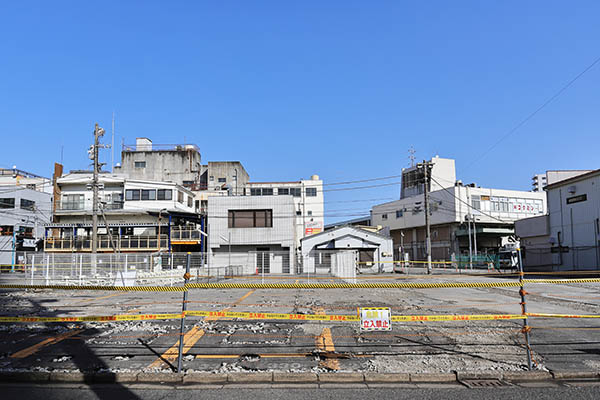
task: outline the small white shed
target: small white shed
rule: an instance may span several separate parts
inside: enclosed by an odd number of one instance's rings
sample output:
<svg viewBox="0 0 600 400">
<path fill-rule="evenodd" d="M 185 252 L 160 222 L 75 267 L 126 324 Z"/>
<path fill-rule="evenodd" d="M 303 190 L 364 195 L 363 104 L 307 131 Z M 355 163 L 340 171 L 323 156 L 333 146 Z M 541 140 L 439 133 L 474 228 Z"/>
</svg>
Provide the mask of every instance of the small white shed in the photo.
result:
<svg viewBox="0 0 600 400">
<path fill-rule="evenodd" d="M 347 225 L 306 237 L 301 240 L 301 252 L 304 272 L 329 274 L 331 267 L 331 254 L 344 250 L 355 250 L 358 254 L 358 273 L 380 273 L 393 271 L 393 245 L 391 237 L 365 229 L 359 227 Z"/>
</svg>

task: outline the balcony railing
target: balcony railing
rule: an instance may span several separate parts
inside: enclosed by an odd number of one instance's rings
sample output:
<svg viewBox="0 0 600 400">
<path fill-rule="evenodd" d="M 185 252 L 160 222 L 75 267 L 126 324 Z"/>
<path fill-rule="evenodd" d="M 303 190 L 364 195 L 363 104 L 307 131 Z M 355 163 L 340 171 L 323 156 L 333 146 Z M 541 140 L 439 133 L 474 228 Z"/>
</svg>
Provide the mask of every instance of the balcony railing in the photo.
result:
<svg viewBox="0 0 600 400">
<path fill-rule="evenodd" d="M 171 227 L 171 240 L 175 242 L 180 241 L 194 241 L 199 242 L 201 238 L 201 234 L 199 230 L 190 228 Z"/>
<path fill-rule="evenodd" d="M 168 235 L 160 234 L 160 249 L 158 235 L 129 235 L 113 237 L 112 244 L 108 235 L 98 235 L 98 251 L 137 251 L 141 250 L 146 251 L 158 251 L 161 249 L 168 249 Z M 45 250 L 58 252 L 73 251 L 92 251 L 92 241 L 90 236 L 83 236 L 85 237 L 69 238 L 63 239 L 50 237 L 45 240 Z"/>
</svg>

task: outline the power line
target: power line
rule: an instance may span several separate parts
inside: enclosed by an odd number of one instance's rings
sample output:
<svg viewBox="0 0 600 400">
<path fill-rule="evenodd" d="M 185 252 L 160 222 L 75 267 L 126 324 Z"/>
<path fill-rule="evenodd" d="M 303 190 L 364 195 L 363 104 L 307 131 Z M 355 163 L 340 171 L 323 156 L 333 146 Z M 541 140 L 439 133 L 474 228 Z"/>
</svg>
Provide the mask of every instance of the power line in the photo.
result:
<svg viewBox="0 0 600 400">
<path fill-rule="evenodd" d="M 360 183 L 376 181 L 393 179 L 402 177 L 402 175 L 394 175 L 392 176 L 382 177 L 359 180 L 342 182 L 326 183 L 324 183 L 323 186 L 344 185 L 349 184 Z"/>
<path fill-rule="evenodd" d="M 467 169 L 485 156 L 493 149 L 516 131 L 530 120 L 543 109 L 554 100 L 558 97 L 571 86 L 581 77 L 596 65 L 600 61 L 600 57 L 598 57 L 582 71 L 571 80 L 536 109 L 509 131 L 490 147 L 482 153 L 469 164 L 464 168 Z"/>
</svg>

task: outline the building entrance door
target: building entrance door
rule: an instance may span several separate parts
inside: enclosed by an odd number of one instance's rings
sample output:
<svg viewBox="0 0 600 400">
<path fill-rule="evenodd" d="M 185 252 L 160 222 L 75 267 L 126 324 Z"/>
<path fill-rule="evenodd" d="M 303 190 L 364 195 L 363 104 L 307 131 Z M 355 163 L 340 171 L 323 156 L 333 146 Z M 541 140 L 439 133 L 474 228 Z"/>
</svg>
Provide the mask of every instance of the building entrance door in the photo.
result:
<svg viewBox="0 0 600 400">
<path fill-rule="evenodd" d="M 269 248 L 257 248 L 257 256 L 256 254 L 257 260 L 257 272 L 260 274 L 266 273 L 270 273 L 270 255 Z"/>
</svg>

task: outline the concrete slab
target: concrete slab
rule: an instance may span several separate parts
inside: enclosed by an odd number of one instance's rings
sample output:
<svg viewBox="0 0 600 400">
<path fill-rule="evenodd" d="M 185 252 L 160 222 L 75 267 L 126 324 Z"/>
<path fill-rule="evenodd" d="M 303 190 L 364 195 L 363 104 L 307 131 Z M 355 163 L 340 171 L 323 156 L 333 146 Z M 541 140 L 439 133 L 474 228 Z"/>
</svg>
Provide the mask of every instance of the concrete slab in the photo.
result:
<svg viewBox="0 0 600 400">
<path fill-rule="evenodd" d="M 269 372 L 261 372 L 257 373 L 231 373 L 227 374 L 227 383 L 268 383 L 270 384 L 273 380 L 273 373 Z"/>
<path fill-rule="evenodd" d="M 313 383 L 318 381 L 318 376 L 314 373 L 291 373 L 273 372 L 273 383 Z"/>
<path fill-rule="evenodd" d="M 227 374 L 222 374 L 200 373 L 190 373 L 183 376 L 183 381 L 182 379 L 183 384 L 206 384 L 227 383 Z"/>
<path fill-rule="evenodd" d="M 406 373 L 365 373 L 364 375 L 366 383 L 393 383 L 410 382 L 410 374 Z"/>
<path fill-rule="evenodd" d="M 410 373 L 410 382 L 425 382 L 430 383 L 449 382 L 456 381 L 456 374 L 452 373 Z"/>
<path fill-rule="evenodd" d="M 364 375 L 361 373 L 320 373 L 318 376 L 319 383 L 353 383 L 364 382 Z"/>
</svg>

